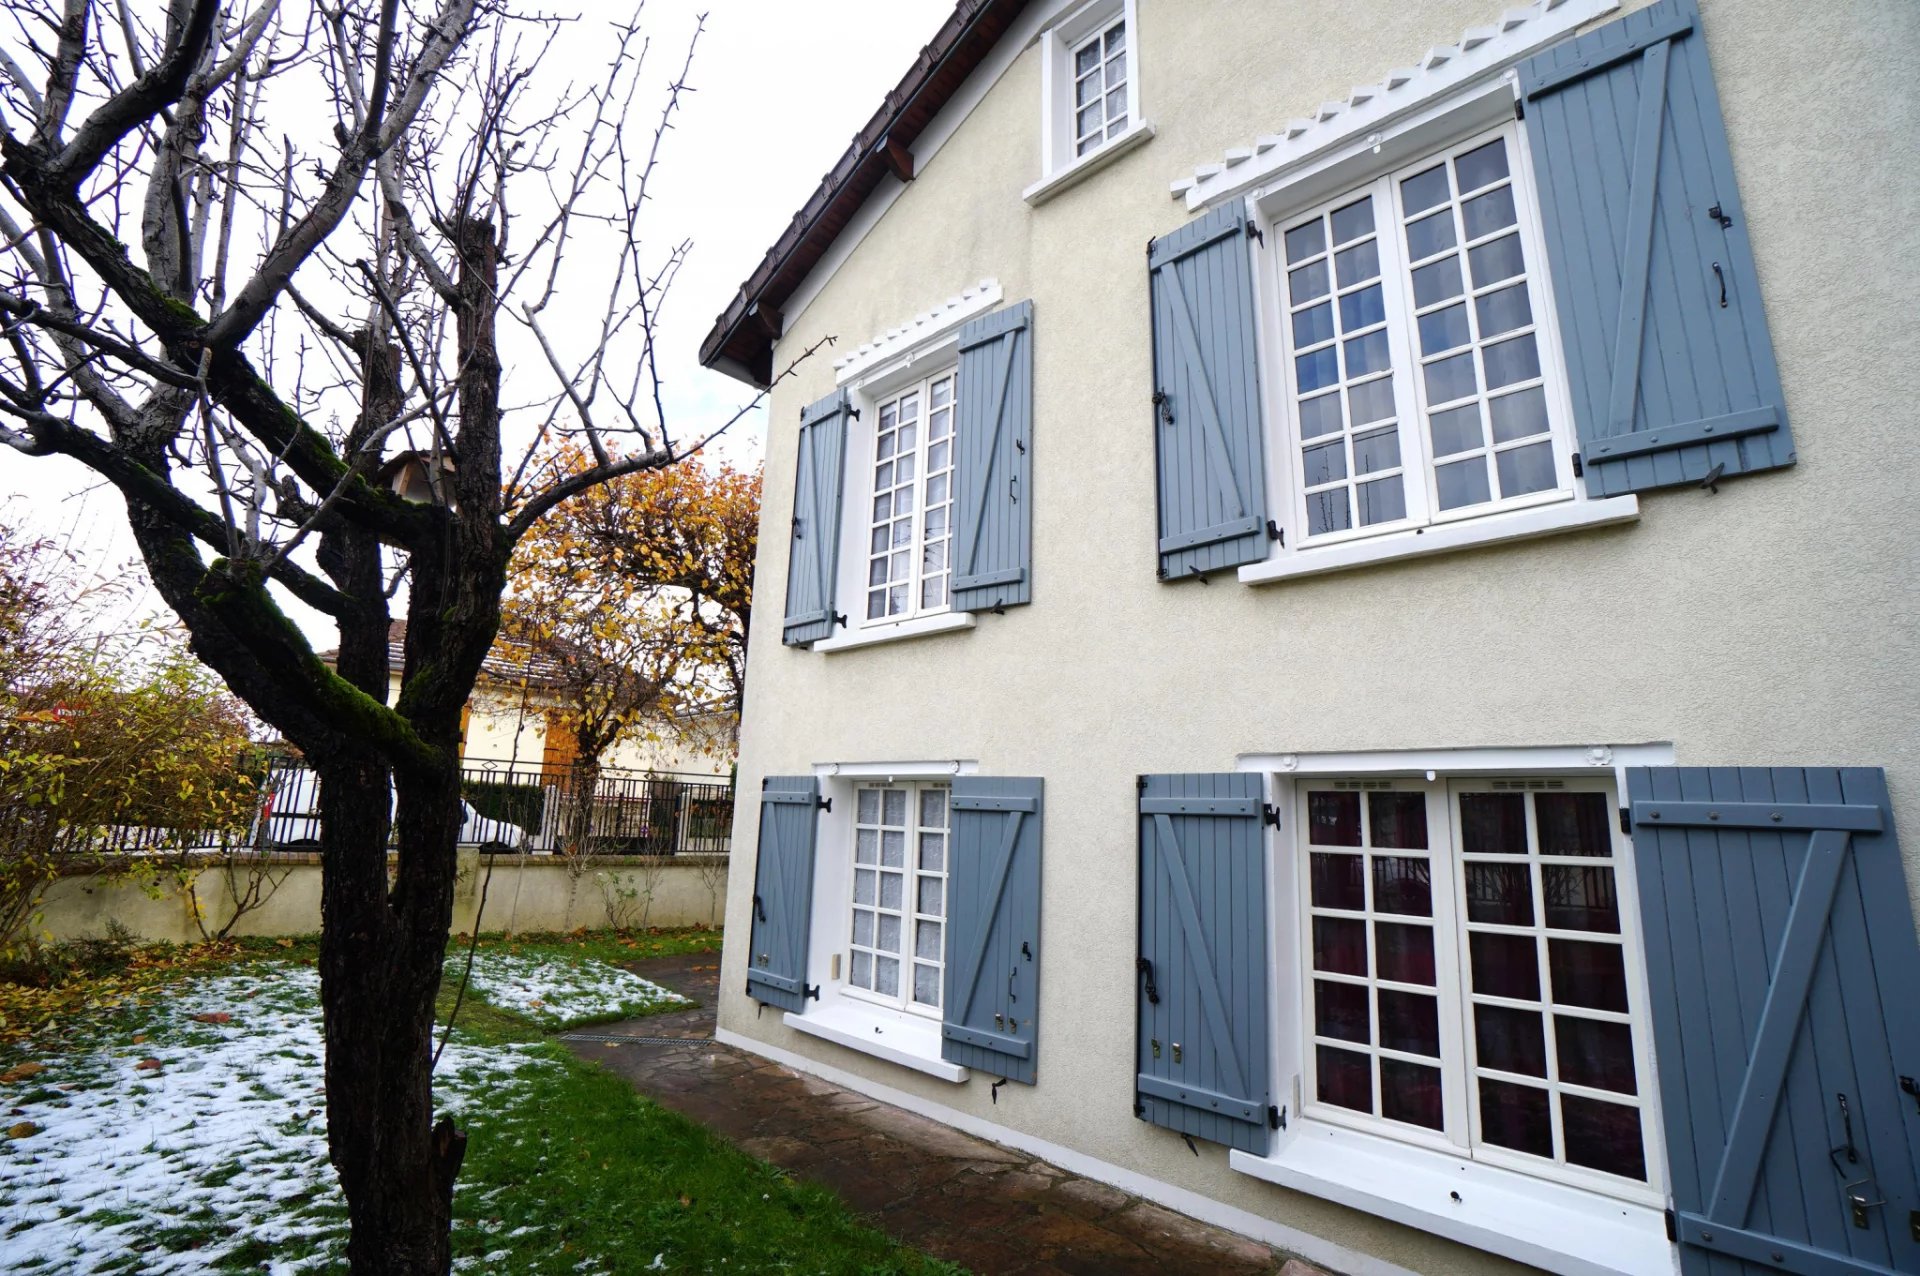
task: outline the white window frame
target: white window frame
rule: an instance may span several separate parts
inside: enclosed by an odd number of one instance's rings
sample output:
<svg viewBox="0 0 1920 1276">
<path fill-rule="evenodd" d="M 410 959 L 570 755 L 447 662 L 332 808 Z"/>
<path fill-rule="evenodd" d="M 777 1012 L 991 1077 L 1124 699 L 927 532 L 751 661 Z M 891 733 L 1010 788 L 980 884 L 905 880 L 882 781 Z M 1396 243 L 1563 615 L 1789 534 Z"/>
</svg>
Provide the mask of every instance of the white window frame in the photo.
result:
<svg viewBox="0 0 1920 1276">
<path fill-rule="evenodd" d="M 965 1083 L 971 1070 L 943 1059 L 942 1024 L 937 1016 L 890 1007 L 849 988 L 850 907 L 857 807 L 856 788 L 862 784 L 895 785 L 911 781 L 951 785 L 954 777 L 979 773 L 977 759 L 818 760 L 811 767 L 829 804 L 819 812 L 807 962 L 808 978 L 819 988 L 819 1000 L 809 1002 L 804 1013 L 785 1012 L 781 1023 L 793 1030 L 948 1083 Z"/>
<path fill-rule="evenodd" d="M 1152 138 L 1154 129 L 1142 114 L 1140 89 L 1139 32 L 1135 0 L 1090 0 L 1047 26 L 1040 34 L 1041 80 L 1041 176 L 1022 196 L 1031 204 L 1039 204 Z M 1097 35 L 1102 35 L 1117 24 L 1125 27 L 1126 112 L 1124 129 L 1083 154 L 1077 154 L 1074 53 Z"/>
<path fill-rule="evenodd" d="M 1270 544 L 1267 558 L 1238 569 L 1244 583 L 1264 583 L 1427 554 L 1634 520 L 1639 516 L 1637 496 L 1590 498 L 1572 465 L 1577 447 L 1550 266 L 1544 250 L 1526 121 L 1515 117 L 1515 80 L 1510 72 L 1406 114 L 1389 128 L 1321 155 L 1245 198 L 1249 216 L 1263 229 L 1264 242 L 1255 242 L 1256 316 L 1266 421 L 1266 491 L 1285 536 Z M 1541 372 L 1546 393 L 1558 487 L 1547 492 L 1438 512 L 1416 357 L 1410 285 L 1399 218 L 1398 179 L 1496 134 L 1506 137 Z M 1298 452 L 1299 426 L 1292 388 L 1292 344 L 1285 286 L 1285 229 L 1317 210 L 1338 207 L 1372 190 L 1383 251 L 1382 280 L 1396 292 L 1389 324 L 1408 517 L 1397 522 L 1308 537 Z"/>
<path fill-rule="evenodd" d="M 1422 1146 L 1452 1150 L 1455 1155 L 1644 1205 L 1664 1204 L 1664 1166 L 1657 1163 L 1658 1133 L 1649 1085 L 1653 1081 L 1650 1022 L 1643 965 L 1644 943 L 1632 908 L 1631 841 L 1609 821 L 1624 962 L 1628 1011 L 1620 1018 L 1631 1027 L 1637 1092 L 1631 1095 L 1594 1091 L 1592 1096 L 1642 1113 L 1642 1148 L 1648 1179 L 1642 1183 L 1567 1163 L 1562 1155 L 1548 1159 L 1482 1142 L 1479 1137 L 1478 1058 L 1471 1018 L 1475 1002 L 1496 1000 L 1470 990 L 1461 828 L 1454 814 L 1460 793 L 1488 791 L 1494 783 L 1537 782 L 1563 792 L 1599 792 L 1610 798 L 1610 812 L 1619 805 L 1618 791 L 1610 779 L 1529 775 L 1520 776 L 1377 779 L 1366 782 L 1397 790 L 1421 793 L 1426 800 L 1433 911 L 1429 923 L 1434 934 L 1443 1096 L 1443 1131 L 1435 1131 L 1325 1103 L 1317 1098 L 1317 1063 L 1310 986 L 1325 975 L 1313 970 L 1309 844 L 1303 837 L 1295 840 L 1297 972 L 1301 1010 L 1300 1111 L 1307 1118 L 1346 1126 Z M 1552 1002 L 1543 970 L 1541 1011 L 1548 1078 L 1535 1080 L 1552 1094 L 1584 1092 L 1557 1080 Z M 1330 779 L 1297 783 L 1293 829 L 1306 830 L 1307 793 L 1336 781 Z M 1376 1044 L 1356 1048 L 1384 1058 L 1394 1054 Z M 1539 857 L 1536 849 L 1509 862 L 1532 865 Z M 1549 1105 L 1553 1130 L 1559 1130 L 1559 1105 Z M 1576 1011 L 1574 1017 L 1613 1018 L 1597 1012 Z M 1371 990 L 1379 978 L 1361 979 Z M 1533 803 L 1526 803 L 1531 830 Z"/>
<path fill-rule="evenodd" d="M 852 546 L 844 546 L 861 560 L 860 593 L 841 609 L 860 627 L 889 626 L 950 613 L 954 522 L 959 509 L 954 484 L 957 472 L 959 386 L 957 361 L 915 373 L 919 376 L 876 397 L 870 414 L 862 410 L 859 435 L 865 445 L 864 468 L 852 472 L 865 478 L 861 488 L 848 487 L 849 499 L 864 490 L 862 533 Z M 914 493 L 914 508 L 908 513 L 909 538 L 905 546 L 874 554 L 870 540 L 876 528 L 872 510 L 878 498 L 876 475 L 881 464 L 897 466 L 903 452 L 881 461 L 877 450 L 887 409 L 903 403 L 911 396 L 917 396 L 914 445 L 915 473 L 905 485 Z M 935 573 L 945 578 L 940 603 L 925 602 L 928 494 L 935 478 L 945 479 L 945 494 L 941 506 L 944 516 L 944 563 Z M 904 583 L 908 594 L 906 610 L 872 617 L 870 593 L 877 588 L 891 588 Z M 904 581 L 873 584 L 869 572 L 876 558 L 889 558 L 906 553 L 908 574 Z M 946 412 L 946 434 L 937 441 L 931 436 L 934 412 Z M 946 465 L 937 469 L 929 463 L 936 444 L 946 444 Z M 937 410 L 933 402 L 934 389 L 946 385 L 948 401 Z M 902 486 L 891 486 L 888 493 L 896 498 Z M 889 527 L 898 518 L 890 514 Z"/>
<path fill-rule="evenodd" d="M 1284 478 L 1286 522 L 1301 553 L 1326 545 L 1583 498 L 1583 486 L 1573 477 L 1572 409 L 1548 284 L 1530 162 L 1518 120 L 1484 130 L 1475 130 L 1383 172 L 1363 184 L 1273 218 L 1268 229 L 1274 344 L 1272 359 L 1275 467 Z M 1540 365 L 1557 481 L 1553 489 L 1502 499 L 1494 479 L 1491 500 L 1447 511 L 1438 508 L 1436 470 L 1426 416 L 1426 392 L 1420 367 L 1410 269 L 1404 242 L 1400 184 L 1415 173 L 1497 139 L 1505 143 L 1526 271 L 1527 296 L 1533 311 L 1532 333 Z M 1321 215 L 1367 196 L 1372 196 L 1393 372 L 1405 514 L 1393 522 L 1362 526 L 1355 507 L 1347 529 L 1309 537 L 1304 483 L 1300 468 L 1300 416 L 1293 388 L 1295 347 L 1287 300 L 1285 231 L 1317 213 Z M 1468 278 L 1459 299 L 1470 308 L 1475 289 Z M 1466 270 L 1467 244 L 1463 239 L 1454 249 Z M 1490 438 L 1491 422 L 1482 418 L 1483 435 Z M 1484 404 L 1488 396 L 1483 388 L 1476 401 Z"/>
<path fill-rule="evenodd" d="M 1568 1276 L 1665 1276 L 1678 1270 L 1677 1251 L 1667 1237 L 1661 1207 L 1461 1154 L 1452 1144 L 1389 1136 L 1302 1110 L 1308 1079 L 1301 1052 L 1311 1046 L 1300 945 L 1284 921 L 1306 913 L 1298 873 L 1278 870 L 1269 875 L 1270 938 L 1268 956 L 1275 1006 L 1268 1048 L 1274 1061 L 1275 1097 L 1294 1114 L 1265 1157 L 1234 1150 L 1228 1161 L 1235 1171 Z M 1268 801 L 1292 813 L 1303 781 L 1335 777 L 1437 780 L 1528 777 L 1612 778 L 1611 793 L 1625 793 L 1628 767 L 1674 765 L 1675 747 L 1665 742 L 1318 753 L 1261 752 L 1240 754 L 1236 769 L 1265 776 Z M 1648 1114 L 1646 1156 L 1652 1195 L 1663 1194 L 1666 1162 L 1655 1059 L 1647 1065 L 1641 1087 Z M 1639 916 L 1630 848 L 1615 844 L 1622 913 Z M 1281 866 L 1294 862 L 1294 819 L 1267 831 L 1269 862 Z M 1629 950 L 1628 979 L 1640 1006 L 1649 1000 L 1644 965 L 1636 948 Z"/>
<path fill-rule="evenodd" d="M 930 872 L 919 867 L 920 837 L 933 830 L 946 839 L 942 863 L 950 868 L 952 852 L 952 780 L 888 779 L 875 777 L 857 781 L 853 786 L 854 836 L 845 843 L 844 853 L 852 864 L 848 888 L 843 894 L 841 934 L 846 937 L 843 993 L 848 997 L 940 1021 L 944 1007 L 917 1002 L 913 994 L 915 965 L 933 965 L 943 980 L 950 934 L 950 871 Z M 874 916 L 876 929 L 881 912 L 897 912 L 901 919 L 902 947 L 894 956 L 899 964 L 898 993 L 890 996 L 852 982 L 855 949 L 878 953 L 879 949 L 854 943 L 853 914 L 863 906 L 856 901 L 853 888 L 859 868 L 856 852 L 860 824 L 859 801 L 861 792 L 905 791 L 908 814 L 902 875 L 904 896 L 900 910 L 883 909 L 878 900 L 866 907 Z M 941 952 L 937 963 L 918 958 L 915 951 L 919 924 L 930 919 L 941 925 Z M 935 831 L 920 822 L 923 793 L 936 790 L 945 792 L 946 826 Z M 941 884 L 942 912 L 936 919 L 918 909 L 922 879 L 937 879 Z"/>
</svg>

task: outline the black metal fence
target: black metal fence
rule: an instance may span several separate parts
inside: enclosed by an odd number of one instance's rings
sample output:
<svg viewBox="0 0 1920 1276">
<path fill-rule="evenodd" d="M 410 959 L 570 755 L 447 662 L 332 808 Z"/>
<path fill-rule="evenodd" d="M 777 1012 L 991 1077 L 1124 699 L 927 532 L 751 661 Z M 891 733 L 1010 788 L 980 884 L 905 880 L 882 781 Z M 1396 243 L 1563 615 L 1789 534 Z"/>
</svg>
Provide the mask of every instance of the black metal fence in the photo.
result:
<svg viewBox="0 0 1920 1276">
<path fill-rule="evenodd" d="M 460 840 L 491 853 L 584 853 L 598 855 L 725 853 L 730 849 L 733 785 L 725 779 L 573 765 L 567 767 L 479 762 L 462 767 L 463 824 Z M 188 829 L 130 826 L 92 830 L 88 849 L 101 853 L 158 855 L 319 850 L 322 820 L 317 775 L 298 759 L 278 758 L 248 768 L 256 793 L 246 814 L 224 829 Z"/>
</svg>

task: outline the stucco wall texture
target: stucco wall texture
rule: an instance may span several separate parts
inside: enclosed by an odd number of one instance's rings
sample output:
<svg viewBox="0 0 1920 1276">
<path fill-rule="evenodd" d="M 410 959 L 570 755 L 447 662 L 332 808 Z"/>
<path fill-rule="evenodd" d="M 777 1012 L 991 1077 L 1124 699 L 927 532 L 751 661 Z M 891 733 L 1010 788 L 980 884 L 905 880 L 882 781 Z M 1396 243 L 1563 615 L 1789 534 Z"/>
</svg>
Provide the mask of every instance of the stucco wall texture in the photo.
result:
<svg viewBox="0 0 1920 1276">
<path fill-rule="evenodd" d="M 751 656 L 721 1026 L 1425 1273 L 1519 1270 L 1489 1255 L 1240 1175 L 1207 1143 L 1197 1160 L 1176 1136 L 1133 1119 L 1135 774 L 1232 768 L 1238 753 L 1672 741 L 1680 764 L 1884 765 L 1906 835 L 1910 883 L 1920 883 L 1920 511 L 1913 485 L 1920 468 L 1920 234 L 1920 7 L 1907 0 L 1700 0 L 1798 451 L 1797 466 L 1721 485 L 1644 494 L 1637 524 L 1253 588 L 1222 572 L 1209 586 L 1157 583 L 1145 243 L 1188 220 L 1168 181 L 1500 15 L 1500 0 L 1139 0 L 1136 66 L 1153 141 L 1037 209 L 1019 195 L 1039 174 L 1040 52 L 1030 44 L 786 331 L 775 364 L 830 333 L 848 350 L 988 276 L 1035 304 L 1034 601 L 966 631 L 826 655 L 782 647 L 777 623 L 754 630 Z M 954 758 L 1047 781 L 1039 1085 L 1007 1085 L 989 1107 L 988 1079 L 953 1086 L 791 1031 L 743 997 L 760 779 L 830 761 Z M 832 390 L 834 369 L 817 359 L 773 393 L 758 592 L 777 609 L 785 592 L 798 408 Z"/>
</svg>

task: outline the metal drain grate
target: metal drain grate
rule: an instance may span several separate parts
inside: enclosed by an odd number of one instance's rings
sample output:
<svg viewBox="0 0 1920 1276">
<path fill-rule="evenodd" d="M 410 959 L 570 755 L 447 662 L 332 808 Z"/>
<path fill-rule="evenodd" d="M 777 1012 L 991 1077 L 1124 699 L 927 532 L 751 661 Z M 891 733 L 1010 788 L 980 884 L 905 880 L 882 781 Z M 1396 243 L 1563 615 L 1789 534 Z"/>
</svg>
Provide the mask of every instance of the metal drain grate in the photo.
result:
<svg viewBox="0 0 1920 1276">
<path fill-rule="evenodd" d="M 638 1036 L 581 1032 L 564 1034 L 561 1039 L 565 1041 L 661 1046 L 669 1046 L 704 1043 L 711 1044 L 713 1038 L 701 1036 L 673 1037 Z"/>
</svg>

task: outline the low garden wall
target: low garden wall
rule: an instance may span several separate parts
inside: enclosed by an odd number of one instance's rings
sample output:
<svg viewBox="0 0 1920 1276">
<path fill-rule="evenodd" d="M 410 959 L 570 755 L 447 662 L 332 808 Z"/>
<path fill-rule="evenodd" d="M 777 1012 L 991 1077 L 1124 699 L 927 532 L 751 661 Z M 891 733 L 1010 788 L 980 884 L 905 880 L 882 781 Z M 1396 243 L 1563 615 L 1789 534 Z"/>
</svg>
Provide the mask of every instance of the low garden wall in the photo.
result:
<svg viewBox="0 0 1920 1276">
<path fill-rule="evenodd" d="M 726 900 L 726 855 L 599 857 L 577 872 L 565 859 L 550 855 L 479 855 L 475 849 L 461 850 L 452 924 L 454 932 L 526 932 L 565 931 L 584 926 L 669 927 L 717 924 Z M 320 866 L 317 854 L 286 854 L 273 857 L 255 896 L 249 864 L 228 870 L 214 861 L 195 875 L 189 887 L 176 886 L 171 878 L 153 887 L 100 875 L 65 877 L 55 882 L 46 896 L 39 930 L 57 941 L 103 937 L 114 923 L 145 941 L 196 942 L 203 937 L 194 915 L 197 907 L 207 933 L 216 933 L 234 915 L 236 899 L 259 898 L 232 926 L 235 935 L 275 937 L 316 933 L 320 928 Z"/>
</svg>

